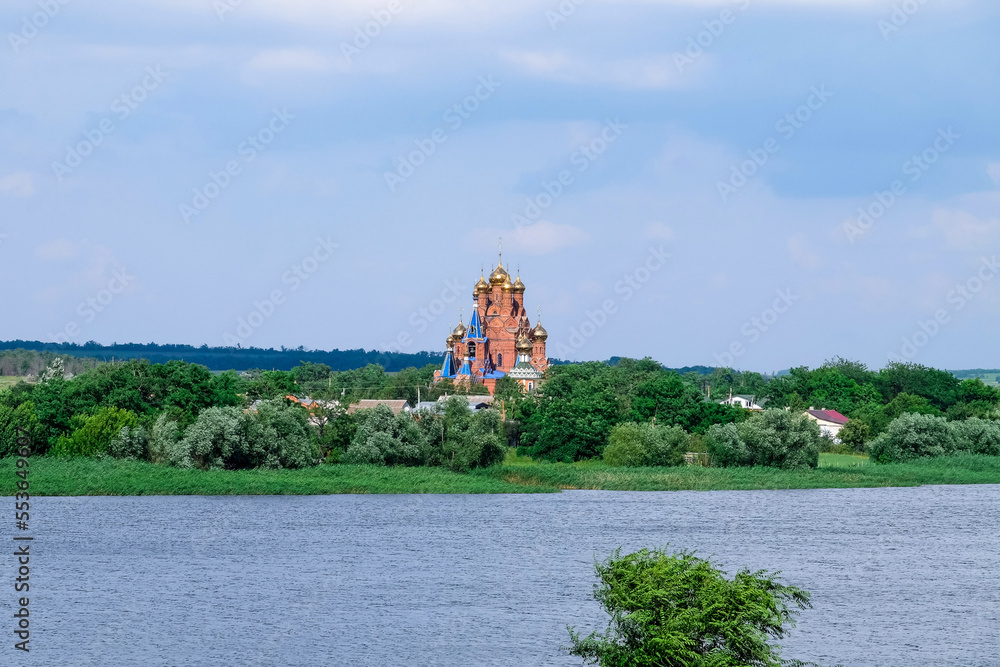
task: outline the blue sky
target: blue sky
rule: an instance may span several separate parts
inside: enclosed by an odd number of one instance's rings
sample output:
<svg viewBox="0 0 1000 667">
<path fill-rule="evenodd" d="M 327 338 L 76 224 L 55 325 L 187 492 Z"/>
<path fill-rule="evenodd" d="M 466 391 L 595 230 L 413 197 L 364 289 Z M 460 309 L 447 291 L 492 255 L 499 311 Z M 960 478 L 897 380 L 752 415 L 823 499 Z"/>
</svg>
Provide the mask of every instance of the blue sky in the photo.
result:
<svg viewBox="0 0 1000 667">
<path fill-rule="evenodd" d="M 706 364 L 770 371 L 842 355 L 880 368 L 890 357 L 948 368 L 1000 367 L 995 335 L 1000 322 L 1000 152 L 1000 5 L 984 0 L 817 0 L 506 2 L 261 0 L 7 1 L 0 9 L 0 288 L 3 300 L 0 338 L 339 348 L 441 349 L 484 264 L 488 273 L 502 235 L 505 265 L 521 268 L 529 313 L 541 305 L 552 357 L 582 359 L 649 355 L 670 366 Z"/>
</svg>

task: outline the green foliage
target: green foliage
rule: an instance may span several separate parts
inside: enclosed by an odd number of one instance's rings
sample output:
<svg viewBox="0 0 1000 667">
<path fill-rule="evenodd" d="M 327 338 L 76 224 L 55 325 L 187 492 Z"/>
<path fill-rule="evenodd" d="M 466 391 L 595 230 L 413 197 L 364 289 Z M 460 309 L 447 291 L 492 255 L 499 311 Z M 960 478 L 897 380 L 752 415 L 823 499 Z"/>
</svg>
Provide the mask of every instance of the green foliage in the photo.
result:
<svg viewBox="0 0 1000 667">
<path fill-rule="evenodd" d="M 202 412 L 195 423 L 188 427 L 179 445 L 180 453 L 172 457 L 180 467 L 192 466 L 204 469 L 299 468 L 315 462 L 319 452 L 310 437 L 304 410 L 281 401 L 259 403 L 256 411 L 244 411 L 231 407 L 213 407 Z"/>
<path fill-rule="evenodd" d="M 454 397 L 445 402 L 444 414 L 421 417 L 418 424 L 425 436 L 428 448 L 425 461 L 429 465 L 440 465 L 456 471 L 468 471 L 473 469 L 490 467 L 503 461 L 507 448 L 500 414 L 494 410 L 483 410 L 474 414 L 469 411 L 467 401 Z"/>
<path fill-rule="evenodd" d="M 14 407 L 0 404 L 0 457 L 12 455 L 20 449 L 17 443 L 17 439 L 26 435 L 18 429 L 23 429 L 32 442 L 32 454 L 39 453 L 38 446 L 46 444 L 43 435 L 41 426 L 36 415 L 33 403 L 26 401 Z"/>
<path fill-rule="evenodd" d="M 742 466 L 768 466 L 780 468 L 817 467 L 821 442 L 819 425 L 803 415 L 780 409 L 767 409 L 738 424 L 716 425 L 711 428 L 706 437 L 707 447 L 716 465 L 723 467 Z"/>
<path fill-rule="evenodd" d="M 782 584 L 776 573 L 742 569 L 730 580 L 709 561 L 695 556 L 693 552 L 671 553 L 664 549 L 644 550 L 623 556 L 618 549 L 606 560 L 595 565 L 599 581 L 594 596 L 611 618 L 607 631 L 581 637 L 570 627 L 571 654 L 602 667 L 676 666 L 681 667 L 782 667 L 780 648 L 769 641 L 785 637 L 799 610 L 810 607 L 809 593 L 795 587 Z"/>
<path fill-rule="evenodd" d="M 358 426 L 353 438 L 351 444 L 341 459 L 343 463 L 354 464 L 396 465 L 419 465 L 423 463 L 423 436 L 410 417 L 404 414 L 394 415 L 391 409 L 384 405 L 379 405 L 372 409 L 358 412 Z"/>
<path fill-rule="evenodd" d="M 949 426 L 955 435 L 956 441 L 956 449 L 963 452 L 996 456 L 1000 456 L 1000 425 L 995 421 L 972 417 L 963 421 L 951 422 Z"/>
<path fill-rule="evenodd" d="M 72 422 L 74 427 L 71 435 L 64 435 L 59 438 L 50 453 L 56 456 L 94 456 L 106 452 L 111 444 L 119 435 L 123 428 L 136 428 L 139 424 L 136 415 L 128 410 L 112 407 L 101 407 L 91 414 L 74 415 Z"/>
<path fill-rule="evenodd" d="M 854 451 L 859 452 L 865 451 L 865 445 L 872 437 L 872 429 L 863 419 L 857 418 L 853 418 L 839 431 L 839 437 L 842 443 Z"/>
<path fill-rule="evenodd" d="M 148 435 L 143 426 L 124 426 L 119 433 L 109 444 L 106 450 L 107 455 L 114 458 L 136 460 L 147 459 Z"/>
<path fill-rule="evenodd" d="M 869 445 L 869 453 L 873 461 L 880 463 L 904 462 L 915 458 L 939 456 L 956 450 L 957 444 L 954 432 L 945 418 L 932 415 L 908 412 L 901 415 L 892 421 L 885 432 L 873 440 Z"/>
<path fill-rule="evenodd" d="M 673 466 L 682 465 L 689 440 L 688 434 L 679 426 L 667 427 L 656 427 L 643 423 L 628 422 L 612 427 L 608 445 L 603 454 L 604 462 L 612 466 L 638 467 L 649 466 Z"/>
</svg>

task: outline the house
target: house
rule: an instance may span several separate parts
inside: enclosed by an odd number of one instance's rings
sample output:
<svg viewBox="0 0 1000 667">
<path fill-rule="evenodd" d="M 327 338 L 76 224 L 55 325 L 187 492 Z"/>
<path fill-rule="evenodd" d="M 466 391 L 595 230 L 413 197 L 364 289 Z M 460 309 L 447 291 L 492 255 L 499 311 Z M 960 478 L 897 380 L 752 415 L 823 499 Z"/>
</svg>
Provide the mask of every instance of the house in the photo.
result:
<svg viewBox="0 0 1000 667">
<path fill-rule="evenodd" d="M 475 412 L 493 407 L 494 397 L 490 395 L 472 395 L 464 396 L 460 395 L 456 397 L 466 400 L 470 411 Z M 417 404 L 415 411 L 421 412 L 444 413 L 444 403 L 450 398 L 454 398 L 457 396 L 442 396 L 436 401 L 423 401 Z"/>
<path fill-rule="evenodd" d="M 820 428 L 822 433 L 836 440 L 839 440 L 839 431 L 846 425 L 849 420 L 847 417 L 834 410 L 818 410 L 811 407 L 804 413 L 806 417 L 817 422 Z"/>
<path fill-rule="evenodd" d="M 347 414 L 353 414 L 359 410 L 368 409 L 372 409 L 380 405 L 384 405 L 390 408 L 395 416 L 403 412 L 411 413 L 411 408 L 406 400 L 367 399 L 362 399 L 357 402 L 349 405 Z"/>
<path fill-rule="evenodd" d="M 755 411 L 763 411 L 763 405 L 767 403 L 767 399 L 761 399 L 758 401 L 755 396 L 749 395 L 734 395 L 729 398 L 721 401 L 720 404 L 729 405 Z"/>
</svg>

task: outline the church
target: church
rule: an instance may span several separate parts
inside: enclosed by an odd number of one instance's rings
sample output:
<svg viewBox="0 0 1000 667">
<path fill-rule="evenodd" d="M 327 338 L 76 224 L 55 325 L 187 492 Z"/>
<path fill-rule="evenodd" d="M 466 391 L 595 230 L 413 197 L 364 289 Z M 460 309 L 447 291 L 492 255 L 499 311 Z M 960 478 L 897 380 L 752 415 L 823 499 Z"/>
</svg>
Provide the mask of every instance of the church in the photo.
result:
<svg viewBox="0 0 1000 667">
<path fill-rule="evenodd" d="M 524 304 L 525 285 L 518 274 L 514 282 L 503 265 L 501 252 L 497 266 L 491 273 L 488 280 L 482 274 L 473 291 L 473 307 L 469 325 L 463 323 L 462 318 L 446 340 L 446 354 L 441 370 L 435 372 L 435 382 L 449 377 L 457 384 L 465 382 L 484 384 L 493 395 L 497 380 L 507 375 L 518 382 L 526 393 L 537 389 L 548 366 L 546 351 L 547 332 L 540 321 L 532 328 Z"/>
</svg>

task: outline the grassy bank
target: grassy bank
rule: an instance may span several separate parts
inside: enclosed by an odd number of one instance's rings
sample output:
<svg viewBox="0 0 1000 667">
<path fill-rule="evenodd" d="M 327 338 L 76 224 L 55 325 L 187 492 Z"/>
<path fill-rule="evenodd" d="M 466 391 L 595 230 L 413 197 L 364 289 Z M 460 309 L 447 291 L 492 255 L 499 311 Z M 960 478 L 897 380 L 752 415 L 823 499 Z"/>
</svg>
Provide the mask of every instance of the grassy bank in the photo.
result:
<svg viewBox="0 0 1000 667">
<path fill-rule="evenodd" d="M 101 495 L 299 495 L 354 493 L 525 493 L 575 489 L 652 491 L 852 488 L 906 486 L 933 484 L 1000 484 L 1000 457 L 966 455 L 923 460 L 905 464 L 873 465 L 863 457 L 823 454 L 819 469 L 785 471 L 766 468 L 611 468 L 598 461 L 556 465 L 513 456 L 503 465 L 469 474 L 459 474 L 436 468 L 396 468 L 338 465 L 296 470 L 209 471 L 185 470 L 147 463 L 109 460 L 37 458 L 30 460 L 31 495 L 66 496 Z M 0 494 L 8 496 L 15 494 L 14 459 L 0 459 Z"/>
<path fill-rule="evenodd" d="M 913 486 L 932 484 L 1000 484 L 1000 457 L 969 455 L 928 459 L 902 464 L 880 465 L 871 464 L 863 457 L 829 454 L 821 454 L 820 468 L 804 470 L 782 470 L 771 468 L 705 468 L 693 466 L 673 468 L 611 468 L 597 462 L 578 464 L 562 464 L 542 463 L 513 458 L 503 465 L 487 472 L 507 482 L 530 486 L 554 486 L 564 489 L 634 490 L 639 491 L 668 490 L 704 490 L 802 489 Z"/>
<path fill-rule="evenodd" d="M 207 471 L 177 469 L 169 466 L 134 461 L 100 460 L 84 458 L 66 459 L 38 457 L 30 460 L 30 493 L 34 496 L 75 496 L 98 495 L 130 496 L 145 495 L 306 495 L 352 493 L 362 494 L 369 493 L 517 493 L 555 491 L 555 487 L 537 487 L 510 484 L 497 477 L 462 475 L 438 468 L 395 468 L 337 465 L 294 470 Z M 0 459 L 0 495 L 14 495 L 17 480 L 13 458 Z"/>
</svg>

